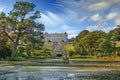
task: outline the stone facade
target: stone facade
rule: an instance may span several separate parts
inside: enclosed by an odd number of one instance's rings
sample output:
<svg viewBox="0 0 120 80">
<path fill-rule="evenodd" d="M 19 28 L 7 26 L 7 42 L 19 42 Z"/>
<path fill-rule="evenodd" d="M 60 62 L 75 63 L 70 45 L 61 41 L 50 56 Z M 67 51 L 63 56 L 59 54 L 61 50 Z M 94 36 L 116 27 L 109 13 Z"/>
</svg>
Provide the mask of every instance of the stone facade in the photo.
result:
<svg viewBox="0 0 120 80">
<path fill-rule="evenodd" d="M 50 33 L 52 34 L 45 33 L 44 36 L 44 45 L 51 45 L 52 47 L 52 51 L 51 56 L 54 57 L 58 57 L 63 56 L 63 58 L 66 58 L 67 53 L 66 55 L 63 45 L 64 47 L 64 44 L 66 44 L 68 40 L 68 35 L 65 31 L 65 33 Z"/>
<path fill-rule="evenodd" d="M 69 35 L 65 32 L 66 33 L 49 33 L 51 34 L 45 33 L 44 36 L 44 44 L 47 44 L 55 42 L 67 42 L 68 36 Z"/>
</svg>

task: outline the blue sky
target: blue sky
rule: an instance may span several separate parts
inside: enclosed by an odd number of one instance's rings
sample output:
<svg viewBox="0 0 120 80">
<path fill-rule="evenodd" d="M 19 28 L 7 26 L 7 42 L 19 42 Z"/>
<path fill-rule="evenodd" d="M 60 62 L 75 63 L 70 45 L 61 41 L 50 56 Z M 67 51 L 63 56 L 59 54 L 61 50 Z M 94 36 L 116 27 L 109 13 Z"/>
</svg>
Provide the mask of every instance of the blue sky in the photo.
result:
<svg viewBox="0 0 120 80">
<path fill-rule="evenodd" d="M 83 30 L 86 29 L 90 31 L 98 30 L 102 30 L 106 32 L 108 32 L 116 27 L 116 25 L 120 24 L 120 14 L 119 16 L 120 10 L 120 0 L 23 0 L 22 1 L 26 1 L 34 3 L 36 6 L 36 10 L 39 10 L 41 13 L 41 18 L 37 20 L 39 22 L 44 24 L 45 26 L 45 32 L 52 33 L 56 33 L 66 32 L 69 34 L 69 38 L 74 37 Z M 8 13 L 14 7 L 12 7 L 15 2 L 17 1 L 21 1 L 21 0 L 0 0 L 0 12 L 4 11 L 4 12 Z"/>
</svg>

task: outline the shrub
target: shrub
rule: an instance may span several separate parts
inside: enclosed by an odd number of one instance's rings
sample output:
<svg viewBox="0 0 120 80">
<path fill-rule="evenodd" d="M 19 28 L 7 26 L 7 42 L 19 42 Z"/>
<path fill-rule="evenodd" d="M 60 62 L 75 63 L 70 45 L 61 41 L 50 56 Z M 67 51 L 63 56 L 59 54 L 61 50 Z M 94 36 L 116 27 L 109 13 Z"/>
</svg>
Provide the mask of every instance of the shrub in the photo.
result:
<svg viewBox="0 0 120 80">
<path fill-rule="evenodd" d="M 74 53 L 76 52 L 72 51 L 67 52 L 69 53 L 69 56 L 72 56 L 76 54 Z"/>
<path fill-rule="evenodd" d="M 5 45 L 0 45 L 0 58 L 7 59 L 10 57 L 11 57 L 12 52 L 10 48 L 9 48 Z"/>
</svg>

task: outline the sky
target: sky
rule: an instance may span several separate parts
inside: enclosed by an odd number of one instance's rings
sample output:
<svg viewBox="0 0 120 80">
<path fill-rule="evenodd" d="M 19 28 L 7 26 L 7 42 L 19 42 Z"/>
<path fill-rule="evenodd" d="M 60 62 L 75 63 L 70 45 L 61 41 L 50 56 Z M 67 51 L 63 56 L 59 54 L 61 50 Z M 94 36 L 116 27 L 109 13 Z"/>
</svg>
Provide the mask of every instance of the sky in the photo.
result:
<svg viewBox="0 0 120 80">
<path fill-rule="evenodd" d="M 16 1 L 26 1 L 34 3 L 36 6 L 35 10 L 39 10 L 41 13 L 41 18 L 36 21 L 45 25 L 45 32 L 52 33 L 58 33 L 67 32 L 69 36 L 67 37 L 71 38 L 76 36 L 83 30 L 95 31 L 96 30 L 102 30 L 106 32 L 108 32 L 113 29 L 117 27 L 116 26 L 120 24 L 120 14 L 119 16 L 120 10 L 120 0 L 0 0 L 0 12 L 10 13 L 8 12 L 13 9 L 13 3 L 14 5 Z"/>
</svg>

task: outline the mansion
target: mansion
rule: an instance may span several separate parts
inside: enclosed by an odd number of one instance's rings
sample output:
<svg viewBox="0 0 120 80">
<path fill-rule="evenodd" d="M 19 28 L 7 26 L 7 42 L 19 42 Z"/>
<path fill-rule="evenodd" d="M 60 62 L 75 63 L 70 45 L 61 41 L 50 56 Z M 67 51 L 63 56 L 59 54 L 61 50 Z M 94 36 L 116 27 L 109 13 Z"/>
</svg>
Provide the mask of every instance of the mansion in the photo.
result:
<svg viewBox="0 0 120 80">
<path fill-rule="evenodd" d="M 50 42 L 54 43 L 52 42 L 67 42 L 68 38 L 68 34 L 65 32 L 63 33 L 49 33 L 51 34 L 45 33 L 44 36 L 44 44 L 49 44 Z"/>
</svg>

